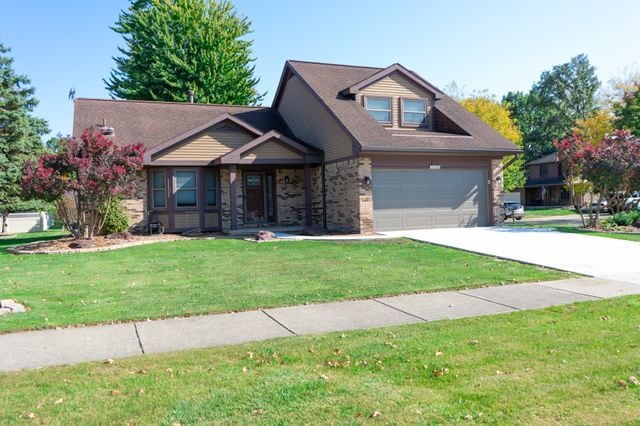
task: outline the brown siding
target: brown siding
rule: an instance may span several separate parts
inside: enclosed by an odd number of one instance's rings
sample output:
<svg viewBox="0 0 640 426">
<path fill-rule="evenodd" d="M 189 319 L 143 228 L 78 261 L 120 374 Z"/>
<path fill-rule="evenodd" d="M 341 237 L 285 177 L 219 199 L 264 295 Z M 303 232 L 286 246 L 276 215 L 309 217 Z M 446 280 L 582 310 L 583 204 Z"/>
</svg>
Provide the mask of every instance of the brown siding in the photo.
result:
<svg viewBox="0 0 640 426">
<path fill-rule="evenodd" d="M 176 211 L 174 220 L 176 229 L 182 229 L 195 228 L 200 227 L 200 210 L 191 210 L 193 211 L 177 212 Z"/>
<path fill-rule="evenodd" d="M 212 160 L 221 156 L 241 146 L 255 138 L 256 137 L 244 131 L 224 125 L 221 127 L 210 129 L 183 142 L 177 146 L 166 150 L 154 156 L 152 160 Z"/>
<path fill-rule="evenodd" d="M 352 141 L 348 134 L 341 128 L 337 121 L 325 108 L 321 103 L 297 77 L 293 76 L 286 84 L 279 103 L 278 111 L 292 130 L 296 137 L 324 151 L 326 160 L 328 161 L 352 155 L 353 151 Z"/>
<path fill-rule="evenodd" d="M 303 157 L 298 153 L 293 151 L 274 141 L 269 141 L 259 146 L 242 156 L 243 159 L 300 159 Z"/>
<path fill-rule="evenodd" d="M 418 98 L 427 100 L 428 104 L 427 108 L 429 124 L 431 124 L 431 118 L 429 113 L 434 102 L 433 94 L 409 80 L 397 72 L 395 72 L 362 89 L 358 96 L 358 104 L 364 105 L 363 96 L 371 96 L 388 97 L 392 98 L 392 127 L 397 128 L 401 126 L 400 107 L 400 98 L 414 99 Z"/>
</svg>

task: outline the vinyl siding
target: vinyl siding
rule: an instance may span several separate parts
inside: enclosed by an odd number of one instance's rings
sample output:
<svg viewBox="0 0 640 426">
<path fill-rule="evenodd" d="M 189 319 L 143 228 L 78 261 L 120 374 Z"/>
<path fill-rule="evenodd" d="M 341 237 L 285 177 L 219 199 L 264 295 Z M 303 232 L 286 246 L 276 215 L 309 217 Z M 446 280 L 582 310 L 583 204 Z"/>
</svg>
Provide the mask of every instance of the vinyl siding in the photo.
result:
<svg viewBox="0 0 640 426">
<path fill-rule="evenodd" d="M 253 160 L 258 159 L 300 159 L 303 157 L 298 153 L 293 151 L 283 146 L 279 143 L 274 141 L 269 141 L 259 146 L 242 156 L 243 159 L 249 159 Z"/>
<path fill-rule="evenodd" d="M 214 228 L 219 226 L 219 215 L 218 213 L 210 212 L 206 212 L 204 216 L 205 216 L 205 227 L 210 228 Z"/>
<path fill-rule="evenodd" d="M 326 160 L 328 161 L 349 156 L 353 154 L 352 140 L 340 126 L 335 118 L 327 111 L 323 105 L 296 76 L 292 76 L 286 84 L 280 100 L 278 111 L 284 119 L 297 138 L 324 151 Z"/>
<path fill-rule="evenodd" d="M 256 137 L 244 131 L 225 125 L 211 129 L 194 136 L 179 144 L 155 155 L 152 160 L 213 160 L 241 146 L 255 138 Z"/>
<path fill-rule="evenodd" d="M 194 210 L 195 211 L 177 212 L 175 214 L 174 220 L 175 222 L 175 228 L 178 229 L 195 228 L 200 226 L 200 211 Z"/>
<path fill-rule="evenodd" d="M 392 98 L 392 123 L 391 127 L 396 128 L 400 127 L 401 123 L 400 110 L 400 98 L 419 99 L 425 99 L 429 102 L 427 107 L 428 115 L 428 127 L 432 126 L 432 118 L 430 112 L 432 106 L 434 102 L 433 94 L 411 81 L 398 72 L 395 72 L 375 82 L 361 90 L 357 98 L 359 104 L 364 106 L 364 96 L 377 97 L 387 97 Z"/>
</svg>

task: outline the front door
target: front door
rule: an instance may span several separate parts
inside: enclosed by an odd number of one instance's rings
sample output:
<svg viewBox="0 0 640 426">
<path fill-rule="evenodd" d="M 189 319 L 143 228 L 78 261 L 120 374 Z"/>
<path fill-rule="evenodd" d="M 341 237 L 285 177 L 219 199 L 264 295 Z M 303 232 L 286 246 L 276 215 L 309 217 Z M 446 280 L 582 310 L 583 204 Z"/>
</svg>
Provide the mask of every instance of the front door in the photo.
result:
<svg viewBox="0 0 640 426">
<path fill-rule="evenodd" d="M 244 174 L 245 204 L 246 223 L 261 223 L 274 222 L 275 218 L 273 206 L 273 175 L 269 173 L 248 172 Z"/>
</svg>

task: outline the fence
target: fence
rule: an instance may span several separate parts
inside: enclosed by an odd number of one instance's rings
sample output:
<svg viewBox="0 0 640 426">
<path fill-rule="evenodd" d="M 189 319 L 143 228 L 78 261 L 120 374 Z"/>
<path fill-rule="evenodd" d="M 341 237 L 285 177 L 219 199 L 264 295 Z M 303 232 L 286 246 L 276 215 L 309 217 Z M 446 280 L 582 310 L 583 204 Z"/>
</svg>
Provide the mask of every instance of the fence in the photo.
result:
<svg viewBox="0 0 640 426">
<path fill-rule="evenodd" d="M 46 212 L 33 212 L 29 213 L 12 213 L 8 215 L 6 233 L 39 232 L 48 230 L 54 224 L 54 218 Z"/>
</svg>

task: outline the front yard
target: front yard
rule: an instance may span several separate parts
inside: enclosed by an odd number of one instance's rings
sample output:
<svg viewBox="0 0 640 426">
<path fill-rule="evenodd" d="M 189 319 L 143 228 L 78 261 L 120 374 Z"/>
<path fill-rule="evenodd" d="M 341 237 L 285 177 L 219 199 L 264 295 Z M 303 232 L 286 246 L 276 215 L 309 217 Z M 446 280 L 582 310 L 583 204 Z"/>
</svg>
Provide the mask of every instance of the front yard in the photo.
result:
<svg viewBox="0 0 640 426">
<path fill-rule="evenodd" d="M 543 208 L 525 208 L 525 218 L 539 218 L 557 216 L 571 216 L 576 215 L 577 217 L 577 213 L 575 210 L 567 208 L 551 207 L 547 207 Z"/>
<path fill-rule="evenodd" d="M 639 325 L 640 297 L 636 296 L 509 314 L 324 335 L 286 338 L 237 346 L 140 357 L 108 363 L 93 363 L 0 375 L 1 423 L 34 422 L 45 424 L 228 424 L 360 424 L 364 423 L 407 424 L 421 423 L 430 424 L 634 424 L 640 416 L 640 387 L 633 382 L 640 378 L 640 330 Z"/>
<path fill-rule="evenodd" d="M 222 312 L 406 293 L 473 287 L 506 283 L 549 280 L 567 277 L 566 273 L 406 240 L 357 242 L 299 241 L 256 244 L 238 240 L 194 240 L 155 244 L 108 252 L 61 255 L 12 255 L 3 251 L 6 247 L 45 237 L 54 238 L 57 234 L 33 235 L 25 234 L 12 239 L 0 239 L 0 298 L 14 299 L 31 308 L 29 313 L 0 316 L 0 332 L 81 324 L 88 324 Z"/>
</svg>

